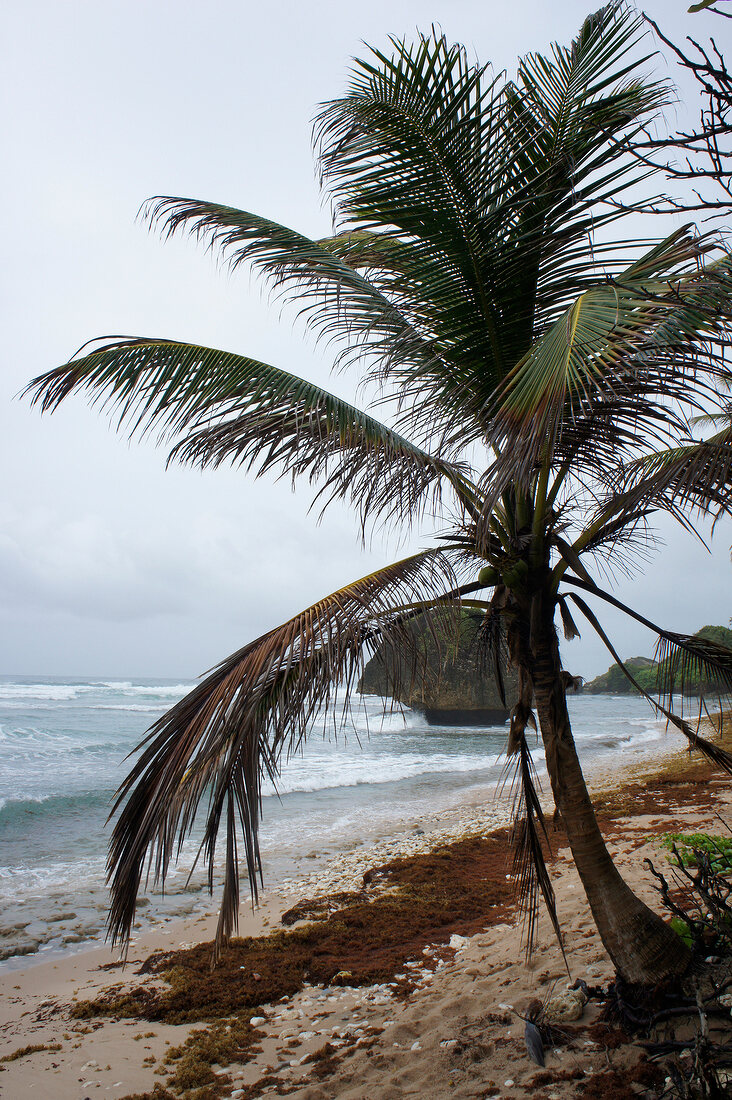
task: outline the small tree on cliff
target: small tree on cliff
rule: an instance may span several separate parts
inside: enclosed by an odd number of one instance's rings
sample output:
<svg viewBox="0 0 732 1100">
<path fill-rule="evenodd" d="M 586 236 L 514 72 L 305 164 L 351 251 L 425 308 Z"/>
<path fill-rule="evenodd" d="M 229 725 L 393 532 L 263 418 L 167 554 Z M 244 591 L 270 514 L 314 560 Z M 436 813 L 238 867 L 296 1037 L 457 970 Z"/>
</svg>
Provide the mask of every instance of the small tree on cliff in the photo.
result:
<svg viewBox="0 0 732 1100">
<path fill-rule="evenodd" d="M 379 643 L 409 646 L 408 623 L 467 605 L 481 610 L 483 645 L 501 674 L 500 637 L 520 678 L 508 743 L 522 787 L 516 836 L 526 897 L 533 910 L 540 889 L 553 914 L 553 895 L 538 843 L 541 821 L 525 735 L 535 701 L 553 793 L 600 933 L 617 968 L 628 980 L 653 981 L 683 969 L 687 959 L 676 935 L 633 894 L 620 877 L 602 841 L 575 749 L 564 696 L 571 678 L 561 665 L 556 624 L 558 611 L 568 638 L 576 634 L 570 602 L 613 648 L 583 594 L 621 606 L 592 576 L 593 559 L 630 553 L 650 514 L 666 510 L 685 522 L 690 513 L 729 510 L 732 430 L 699 440 L 691 427 L 693 415 L 721 410 L 722 355 L 730 312 L 730 259 L 684 228 L 650 248 L 612 235 L 646 170 L 626 150 L 665 101 L 665 88 L 644 78 L 636 51 L 643 25 L 615 2 L 587 19 L 572 45 L 523 59 L 514 82 L 469 63 L 464 49 L 432 35 L 356 61 L 346 95 L 324 105 L 315 121 L 320 170 L 334 209 L 336 233 L 318 242 L 260 216 L 207 202 L 176 198 L 151 200 L 147 216 L 168 235 L 183 230 L 265 275 L 336 348 L 341 365 L 357 363 L 381 387 L 391 426 L 286 371 L 239 355 L 167 340 L 135 339 L 106 341 L 32 383 L 35 399 L 50 411 L 76 390 L 109 407 L 130 432 L 157 428 L 175 460 L 213 467 L 223 462 L 317 481 L 323 499 L 348 498 L 364 522 L 408 522 L 428 507 L 441 508 L 451 532 L 437 544 L 348 585 L 233 654 L 152 728 L 141 755 L 121 789 L 110 853 L 112 937 L 128 936 L 146 860 L 164 878 L 179 838 L 187 834 L 202 798 L 207 800 L 205 853 L 212 864 L 219 831 L 225 833 L 225 881 L 217 944 L 235 927 L 239 896 L 238 852 L 242 843 L 252 889 L 260 869 L 257 836 L 261 779 L 276 774 L 282 754 L 301 744 L 318 709 L 353 687 L 365 653 Z M 687 638 L 656 628 L 678 674 L 697 667 L 730 681 L 730 653 L 712 643 Z M 668 699 L 658 705 L 695 745 L 729 770 L 732 760 L 672 713 Z"/>
</svg>

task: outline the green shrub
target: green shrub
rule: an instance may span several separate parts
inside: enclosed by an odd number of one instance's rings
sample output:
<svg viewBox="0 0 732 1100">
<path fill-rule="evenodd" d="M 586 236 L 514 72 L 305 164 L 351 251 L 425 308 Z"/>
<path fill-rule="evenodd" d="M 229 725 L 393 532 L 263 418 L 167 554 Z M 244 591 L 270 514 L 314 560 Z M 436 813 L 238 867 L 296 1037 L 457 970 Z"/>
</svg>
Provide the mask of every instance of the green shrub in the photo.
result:
<svg viewBox="0 0 732 1100">
<path fill-rule="evenodd" d="M 713 836 L 708 834 L 674 834 L 670 833 L 664 835 L 661 840 L 662 845 L 670 851 L 675 847 L 684 866 L 693 866 L 697 864 L 697 857 L 694 852 L 704 852 L 709 859 L 713 870 L 717 873 L 723 873 L 732 871 L 732 837 Z"/>
</svg>

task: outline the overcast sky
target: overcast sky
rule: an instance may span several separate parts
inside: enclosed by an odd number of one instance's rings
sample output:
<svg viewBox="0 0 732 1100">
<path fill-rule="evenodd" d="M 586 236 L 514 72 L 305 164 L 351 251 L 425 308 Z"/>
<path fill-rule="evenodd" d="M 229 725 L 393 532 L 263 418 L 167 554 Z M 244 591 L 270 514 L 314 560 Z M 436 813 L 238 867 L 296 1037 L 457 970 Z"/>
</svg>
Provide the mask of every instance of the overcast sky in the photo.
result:
<svg viewBox="0 0 732 1100">
<path fill-rule="evenodd" d="M 272 307 L 246 273 L 230 278 L 203 250 L 184 240 L 163 243 L 135 219 L 141 201 L 153 194 L 192 196 L 252 209 L 314 236 L 328 233 L 330 222 L 317 188 L 310 145 L 310 122 L 317 103 L 342 93 L 352 55 L 435 22 L 482 60 L 511 71 L 519 54 L 572 38 L 590 7 L 580 0 L 371 0 L 367 3 L 268 3 L 104 0 L 6 0 L 2 12 L 3 169 L 0 178 L 3 217 L 1 422 L 4 471 L 0 512 L 0 674 L 195 676 L 252 638 L 326 593 L 419 543 L 377 538 L 367 550 L 361 549 L 356 518 L 334 508 L 319 525 L 309 512 L 307 487 L 293 495 L 289 484 L 250 480 L 235 471 L 201 472 L 164 468 L 164 453 L 114 435 L 104 418 L 79 400 L 44 418 L 16 396 L 31 377 L 65 361 L 88 339 L 105 334 L 168 336 L 246 353 L 342 391 L 348 380 L 329 381 L 327 359 L 287 315 Z M 730 528 L 720 525 L 711 554 L 669 526 L 666 552 L 652 561 L 643 578 L 620 584 L 617 592 L 649 616 L 686 632 L 730 618 Z M 687 0 L 649 0 L 645 8 L 673 36 L 728 31 L 712 15 L 687 16 Z M 565 655 L 571 671 L 592 676 L 610 663 L 602 647 L 585 636 Z M 617 623 L 616 634 L 623 655 L 652 652 L 650 636 Z"/>
</svg>

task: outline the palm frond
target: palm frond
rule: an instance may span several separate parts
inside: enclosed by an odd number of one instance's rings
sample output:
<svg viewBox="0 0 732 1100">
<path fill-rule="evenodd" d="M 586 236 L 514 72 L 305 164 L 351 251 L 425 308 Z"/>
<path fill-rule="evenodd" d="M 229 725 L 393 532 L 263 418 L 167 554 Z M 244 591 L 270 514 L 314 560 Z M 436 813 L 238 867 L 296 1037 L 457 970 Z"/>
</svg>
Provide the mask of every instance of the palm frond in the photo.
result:
<svg viewBox="0 0 732 1100">
<path fill-rule="evenodd" d="M 672 656 L 672 664 L 677 670 L 669 679 L 670 690 L 663 692 L 670 698 L 673 693 L 682 693 L 690 677 L 695 676 L 720 684 L 726 692 L 732 692 L 732 650 L 719 643 L 704 638 L 673 632 L 663 628 L 624 603 L 592 582 L 565 574 L 563 582 L 579 588 L 616 608 L 648 629 L 656 635 L 665 652 Z"/>
<path fill-rule="evenodd" d="M 687 428 L 687 420 L 680 410 L 701 411 L 704 399 L 715 400 L 717 383 L 727 374 L 722 355 L 727 340 L 730 312 L 730 258 L 699 270 L 699 254 L 707 248 L 686 231 L 680 229 L 617 280 L 584 292 L 514 368 L 493 398 L 491 443 L 502 453 L 488 475 L 492 488 L 488 505 L 504 485 L 517 481 L 528 486 L 536 469 L 547 459 L 558 465 L 575 456 L 583 443 L 595 449 L 595 467 L 602 469 L 598 452 L 609 457 L 614 469 L 624 450 L 632 451 L 657 439 L 667 446 Z M 603 438 L 603 417 L 608 435 Z"/>
<path fill-rule="evenodd" d="M 553 888 L 547 866 L 542 839 L 548 845 L 548 834 L 540 800 L 535 771 L 524 731 L 516 739 L 514 750 L 506 763 L 506 778 L 513 760 L 513 775 L 511 781 L 513 822 L 511 840 L 513 850 L 512 873 L 516 878 L 517 897 L 523 914 L 523 933 L 527 957 L 532 955 L 534 946 L 540 894 L 543 899 L 568 970 Z"/>
<path fill-rule="evenodd" d="M 568 608 L 566 598 L 560 597 L 558 601 L 565 639 L 569 641 L 582 637 L 580 632 Z"/>
<path fill-rule="evenodd" d="M 669 694 L 669 707 L 649 694 L 637 681 L 618 654 L 593 611 L 579 595 L 575 592 L 568 594 L 606 646 L 623 673 L 636 690 L 648 701 L 657 713 L 662 715 L 687 738 L 690 748 L 699 750 L 712 763 L 732 776 L 732 755 L 720 746 L 703 737 L 680 716 L 670 709 L 671 701 Z M 720 652 L 724 647 L 716 647 L 716 652 L 702 652 L 702 648 L 688 644 L 698 640 L 678 635 L 674 636 L 653 626 L 671 648 L 675 644 L 675 651 L 684 651 L 689 659 L 696 652 L 696 668 L 707 671 L 711 668 L 726 675 L 732 683 L 732 652 L 725 650 L 723 656 Z"/>
<path fill-rule="evenodd" d="M 476 637 L 477 648 L 476 652 L 478 668 L 485 674 L 490 668 L 502 706 L 507 708 L 504 671 L 507 665 L 507 653 L 505 629 L 502 623 L 500 611 L 492 600 L 479 626 Z"/>
<path fill-rule="evenodd" d="M 236 923 L 238 891 L 237 834 L 240 830 L 251 890 L 256 897 L 260 863 L 257 838 L 262 782 L 267 778 L 276 783 L 282 756 L 295 752 L 306 739 L 316 716 L 342 699 L 344 709 L 362 666 L 364 649 L 387 637 L 409 651 L 412 635 L 404 624 L 426 607 L 455 607 L 461 591 L 449 557 L 436 549 L 412 556 L 340 589 L 227 658 L 204 681 L 152 726 L 140 755 L 118 793 L 113 813 L 118 815 L 111 838 L 108 865 L 111 893 L 109 928 L 113 942 L 127 940 L 134 917 L 136 901 L 143 873 L 164 884 L 172 858 L 192 831 L 200 805 L 206 804 L 202 849 L 212 889 L 217 841 L 222 822 L 226 835 L 223 900 L 216 944 L 217 951 Z"/>
<path fill-rule="evenodd" d="M 337 239 L 316 241 L 284 225 L 245 210 L 194 198 L 154 196 L 141 208 L 146 221 L 166 238 L 184 232 L 222 255 L 232 271 L 247 263 L 266 279 L 278 294 L 296 303 L 298 312 L 321 337 L 334 342 L 343 362 L 355 362 L 367 356 L 389 356 L 411 364 L 427 364 L 439 353 L 430 336 L 419 324 L 418 319 L 401 312 L 398 297 L 374 281 L 366 279 L 357 269 L 364 264 L 348 262 L 347 249 L 338 246 Z M 385 236 L 379 247 L 385 259 L 378 267 L 388 266 L 388 240 Z M 370 252 L 375 253 L 376 243 L 370 243 Z M 350 235 L 352 248 L 358 239 Z"/>
<path fill-rule="evenodd" d="M 370 373 L 396 384 L 404 415 L 397 426 L 427 449 L 449 458 L 486 435 L 486 412 L 495 386 L 570 298 L 604 272 L 618 269 L 609 244 L 587 249 L 587 236 L 617 216 L 615 209 L 597 207 L 635 180 L 635 162 L 623 152 L 623 140 L 664 98 L 658 86 L 628 79 L 629 57 L 643 26 L 613 2 L 586 23 L 570 49 L 556 47 L 551 57 L 534 56 L 521 63 L 517 85 L 487 75 L 486 68 L 470 64 L 464 49 L 437 35 L 420 37 L 413 46 L 393 39 L 391 56 L 376 51 L 355 66 L 348 95 L 324 105 L 315 125 L 323 178 L 336 199 L 339 233 L 317 242 L 278 223 L 232 207 L 189 198 L 155 197 L 144 206 L 144 216 L 167 236 L 186 231 L 222 253 L 233 267 L 249 262 L 282 293 L 295 299 L 299 311 L 322 337 L 333 341 L 341 361 L 365 360 Z"/>
<path fill-rule="evenodd" d="M 550 55 L 532 54 L 522 60 L 516 81 L 514 130 L 527 133 L 526 149 L 515 160 L 517 180 L 523 176 L 528 183 L 517 235 L 516 271 L 507 273 L 521 280 L 527 303 L 536 310 L 527 330 L 533 340 L 543 333 L 569 299 L 597 280 L 598 267 L 606 276 L 616 271 L 626 249 L 637 247 L 633 241 L 614 242 L 608 247 L 596 243 L 588 250 L 587 243 L 618 217 L 617 197 L 644 179 L 622 150 L 647 120 L 666 102 L 668 93 L 662 84 L 637 79 L 645 57 L 637 57 L 637 48 L 644 35 L 643 21 L 619 3 L 609 3 L 585 20 L 579 34 L 568 48 L 555 44 Z M 523 346 L 517 345 L 514 361 L 529 348 L 525 337 Z"/>
<path fill-rule="evenodd" d="M 732 511 L 732 424 L 709 438 L 645 455 L 624 467 L 620 472 L 616 492 L 607 507 L 616 510 L 620 507 L 623 513 L 639 508 L 670 511 L 674 514 L 688 512 L 700 514 L 712 513 L 718 518 Z"/>
<path fill-rule="evenodd" d="M 580 530 L 577 546 L 571 546 L 554 535 L 550 540 L 557 548 L 560 558 L 555 567 L 555 576 L 567 569 L 571 569 L 593 585 L 595 581 L 585 567 L 587 554 L 593 557 L 597 566 L 606 577 L 611 578 L 621 574 L 632 578 L 651 557 L 658 541 L 657 536 L 649 522 L 652 508 L 612 516 L 607 520 L 592 522 L 598 511 L 596 496 L 588 494 L 589 498 L 583 512 L 584 528 Z"/>
<path fill-rule="evenodd" d="M 717 642 L 697 635 L 687 636 L 660 636 L 656 650 L 657 670 L 657 690 L 661 698 L 665 699 L 670 707 L 675 693 L 684 696 L 693 693 L 702 696 L 715 694 L 725 696 L 732 696 L 732 650 Z"/>
<path fill-rule="evenodd" d="M 587 249 L 587 236 L 618 214 L 598 206 L 638 177 L 619 139 L 657 108 L 665 95 L 658 86 L 626 79 L 631 65 L 627 55 L 642 34 L 642 24 L 611 3 L 586 25 L 572 48 L 522 62 L 517 85 L 489 78 L 484 67 L 469 64 L 465 50 L 440 36 L 421 36 L 414 45 L 392 39 L 392 54 L 373 51 L 371 59 L 358 61 L 347 96 L 325 104 L 315 124 L 323 175 L 333 197 L 344 240 L 353 233 L 353 252 L 383 262 L 385 290 L 438 341 L 441 354 L 413 376 L 396 361 L 381 364 L 384 373 L 409 386 L 416 398 L 427 383 L 438 406 L 453 401 L 471 409 L 478 420 L 497 382 L 572 295 L 597 277 L 597 269 L 619 271 L 607 248 Z M 374 234 L 387 238 L 375 247 Z"/>
<path fill-rule="evenodd" d="M 88 392 L 94 404 L 108 410 L 129 435 L 156 430 L 159 440 L 172 445 L 168 459 L 204 467 L 230 463 L 261 474 L 269 470 L 320 485 L 319 495 L 325 504 L 337 497 L 348 497 L 361 512 L 362 522 L 369 516 L 404 520 L 419 513 L 429 501 L 438 502 L 446 479 L 466 505 L 470 506 L 471 491 L 467 469 L 433 456 L 356 407 L 321 388 L 276 367 L 236 354 L 168 340 L 123 339 L 104 344 L 31 382 L 27 390 L 44 411 L 53 411 L 73 392 Z"/>
</svg>

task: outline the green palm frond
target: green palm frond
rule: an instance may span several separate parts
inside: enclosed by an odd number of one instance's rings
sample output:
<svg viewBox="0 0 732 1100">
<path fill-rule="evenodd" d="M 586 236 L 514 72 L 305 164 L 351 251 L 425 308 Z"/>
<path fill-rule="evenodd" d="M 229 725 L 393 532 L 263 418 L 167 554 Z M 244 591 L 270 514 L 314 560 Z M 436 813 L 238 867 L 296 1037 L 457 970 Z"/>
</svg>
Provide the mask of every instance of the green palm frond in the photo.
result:
<svg viewBox="0 0 732 1100">
<path fill-rule="evenodd" d="M 216 948 L 230 935 L 237 921 L 239 867 L 234 854 L 240 837 L 252 891 L 256 895 L 260 864 L 257 837 L 262 781 L 268 778 L 276 783 L 282 756 L 294 753 L 306 739 L 319 712 L 336 706 L 340 694 L 345 708 L 362 666 L 364 649 L 387 639 L 408 653 L 414 635 L 403 626 L 426 607 L 444 606 L 448 614 L 462 592 L 449 556 L 434 550 L 414 555 L 345 586 L 227 658 L 207 678 L 151 728 L 141 754 L 118 793 L 113 813 L 120 811 L 111 838 L 108 866 L 111 886 L 110 932 L 114 942 L 128 939 L 145 865 L 156 881 L 164 882 L 172 859 L 192 829 L 200 806 L 206 805 L 202 851 L 212 884 L 217 841 L 222 828 L 226 837 L 224 893 Z M 479 586 L 465 585 L 466 592 Z"/>
<path fill-rule="evenodd" d="M 557 465 L 570 459 L 576 475 L 581 469 L 581 449 L 590 448 L 595 456 L 590 468 L 601 473 L 604 459 L 615 472 L 620 458 L 656 441 L 668 447 L 687 427 L 687 416 L 716 399 L 718 383 L 728 373 L 723 356 L 730 321 L 730 258 L 699 271 L 699 255 L 706 247 L 684 230 L 678 230 L 617 280 L 584 291 L 517 365 L 494 396 L 491 442 L 502 453 L 488 475 L 495 485 L 517 482 L 529 485 L 536 468 L 546 461 Z"/>
<path fill-rule="evenodd" d="M 607 508 L 629 510 L 640 508 L 671 511 L 674 515 L 684 511 L 720 516 L 732 512 L 732 424 L 706 439 L 648 454 L 627 465 L 622 472 L 617 491 Z"/>
<path fill-rule="evenodd" d="M 527 312 L 523 344 L 514 344 L 514 363 L 576 293 L 597 281 L 598 269 L 608 275 L 619 270 L 625 249 L 637 247 L 634 241 L 615 241 L 587 249 L 588 240 L 621 216 L 616 204 L 618 197 L 643 179 L 622 150 L 648 119 L 666 103 L 668 92 L 662 85 L 629 77 L 644 61 L 635 52 L 644 34 L 642 20 L 629 14 L 621 4 L 610 3 L 588 18 L 570 47 L 554 45 L 551 55 L 532 54 L 521 61 L 516 82 L 512 131 L 526 134 L 525 150 L 514 161 L 517 186 L 526 188 L 517 227 L 515 260 L 505 273 L 536 313 Z"/>
<path fill-rule="evenodd" d="M 374 356 L 397 356 L 410 364 L 429 362 L 437 354 L 428 334 L 411 318 L 401 312 L 396 296 L 385 294 L 377 282 L 366 279 L 340 255 L 340 250 L 327 240 L 315 241 L 290 228 L 251 212 L 224 205 L 191 198 L 155 196 L 143 205 L 143 217 L 166 238 L 183 232 L 206 244 L 209 249 L 220 253 L 233 271 L 248 263 L 265 277 L 280 295 L 296 302 L 299 314 L 324 338 L 334 342 L 342 357 L 349 362 L 363 358 L 367 351 Z M 354 333 L 358 333 L 362 340 L 354 341 Z"/>
<path fill-rule="evenodd" d="M 597 270 L 618 270 L 618 244 L 587 247 L 587 235 L 619 215 L 616 208 L 598 206 L 637 179 L 635 163 L 623 153 L 623 141 L 663 100 L 659 87 L 628 80 L 629 56 L 641 33 L 640 21 L 624 17 L 614 2 L 586 24 L 572 47 L 523 61 L 516 84 L 488 76 L 485 68 L 470 64 L 462 47 L 450 45 L 443 36 L 423 36 L 413 46 L 393 39 L 391 56 L 377 51 L 357 65 L 347 96 L 325 104 L 315 123 L 322 173 L 336 203 L 339 232 L 328 240 L 312 241 L 277 223 L 228 206 L 177 198 L 150 200 L 145 215 L 167 235 L 185 230 L 222 252 L 234 267 L 249 261 L 297 304 L 309 323 L 334 344 L 345 362 L 369 355 L 372 375 L 397 385 L 405 414 L 399 427 L 426 446 L 431 439 L 448 455 L 486 435 L 486 411 L 495 386 L 574 294 L 597 279 Z"/>
<path fill-rule="evenodd" d="M 320 486 L 319 496 L 327 502 L 335 497 L 348 497 L 361 512 L 363 523 L 370 515 L 405 519 L 420 512 L 429 500 L 438 500 L 446 479 L 469 507 L 471 489 L 467 470 L 435 457 L 355 407 L 319 387 L 276 367 L 236 354 L 168 340 L 120 340 L 104 345 L 34 380 L 27 389 L 44 411 L 54 411 L 72 392 L 87 391 L 94 402 L 107 409 L 130 435 L 156 430 L 159 440 L 171 445 L 169 460 L 214 467 L 226 462 L 256 471 L 258 475 L 270 470 L 294 477 L 304 476 Z"/>
<path fill-rule="evenodd" d="M 435 276 L 433 303 L 439 309 L 445 289 L 468 300 L 453 320 L 479 324 L 489 341 L 495 364 L 510 367 L 516 316 L 529 303 L 522 339 L 525 351 L 534 330 L 534 304 L 540 310 L 570 296 L 590 269 L 596 279 L 597 254 L 587 249 L 587 232 L 618 216 L 617 210 L 598 210 L 598 204 L 623 189 L 622 178 L 637 178 L 631 161 L 620 152 L 620 137 L 661 104 L 665 93 L 657 86 L 627 80 L 628 53 L 642 34 L 642 22 L 622 16 L 618 4 L 610 4 L 588 22 L 570 49 L 555 48 L 553 57 L 534 56 L 521 63 L 516 84 L 486 78 L 486 69 L 469 64 L 465 51 L 440 37 L 422 37 L 413 46 L 393 39 L 391 56 L 374 51 L 373 60 L 360 62 L 347 97 L 326 104 L 316 124 L 324 176 L 337 203 L 336 212 L 345 229 L 387 229 L 413 244 L 419 308 L 430 308 L 431 270 Z"/>
<path fill-rule="evenodd" d="M 331 253 L 353 270 L 373 272 L 383 276 L 387 273 L 394 275 L 405 274 L 408 267 L 407 263 L 400 260 L 398 241 L 386 232 L 375 232 L 364 230 L 355 230 L 338 233 L 329 238 L 323 238 L 317 242 L 321 247 Z"/>
</svg>

